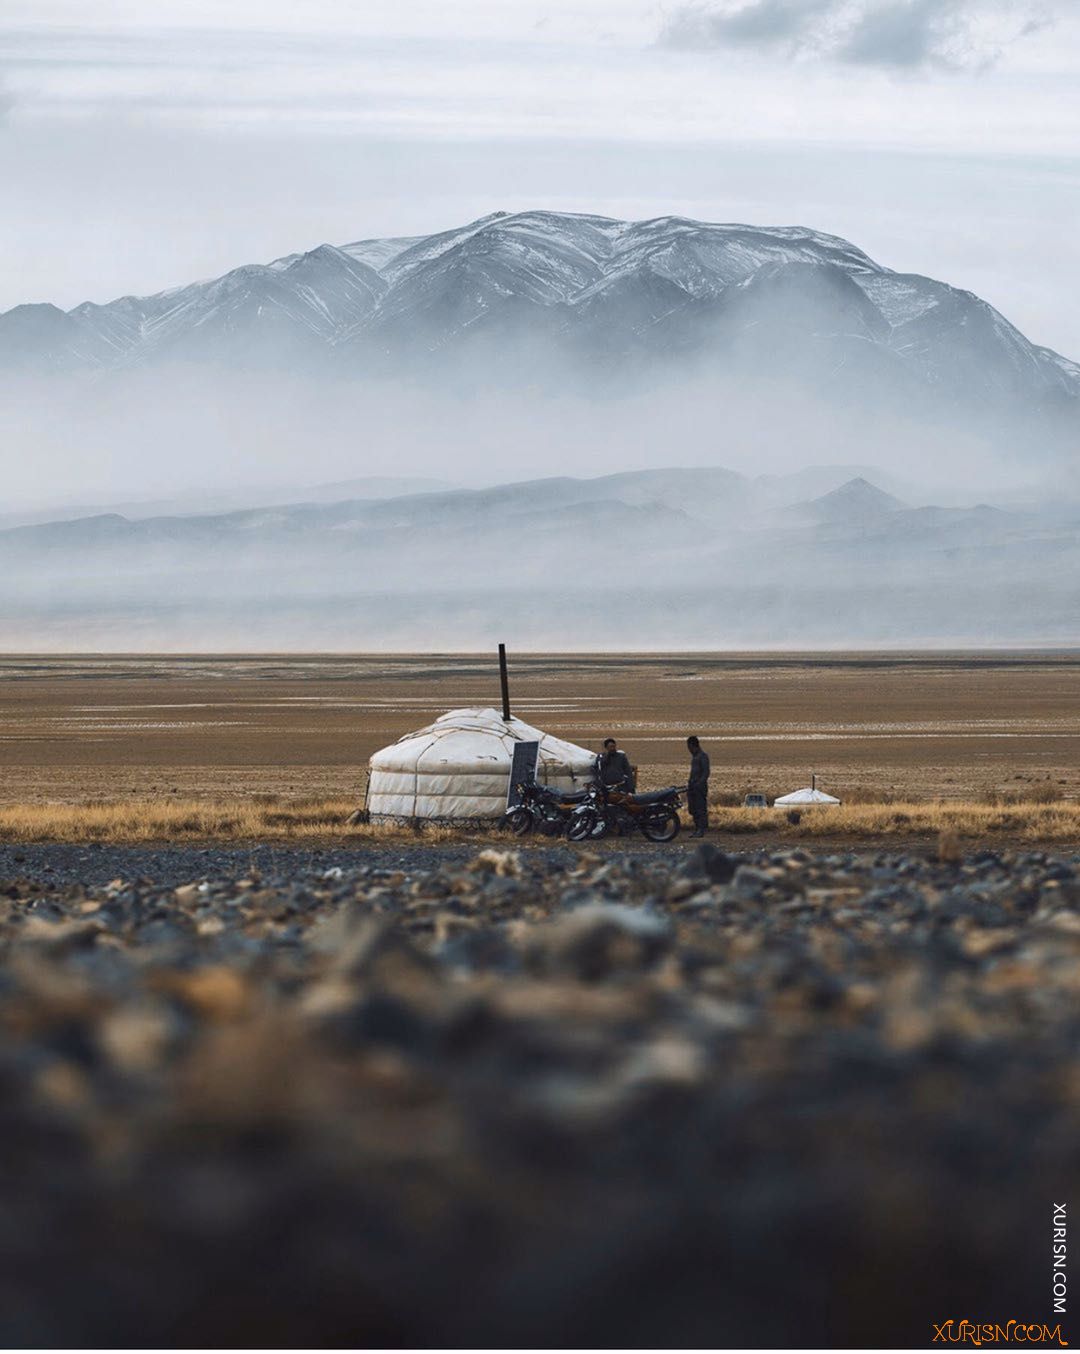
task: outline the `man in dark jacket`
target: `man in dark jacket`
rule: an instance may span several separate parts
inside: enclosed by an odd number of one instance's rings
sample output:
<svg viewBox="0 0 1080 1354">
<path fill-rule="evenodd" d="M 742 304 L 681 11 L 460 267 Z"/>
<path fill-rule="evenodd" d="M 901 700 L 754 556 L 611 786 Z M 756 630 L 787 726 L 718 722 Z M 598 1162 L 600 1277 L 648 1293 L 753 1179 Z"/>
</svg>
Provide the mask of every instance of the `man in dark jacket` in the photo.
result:
<svg viewBox="0 0 1080 1354">
<path fill-rule="evenodd" d="M 687 747 L 691 755 L 690 771 L 687 789 L 688 806 L 695 825 L 695 830 L 690 836 L 703 838 L 708 827 L 708 785 L 710 773 L 710 761 L 708 755 L 701 747 L 699 740 L 696 736 L 690 736 L 687 740 Z"/>
<path fill-rule="evenodd" d="M 629 792 L 633 791 L 633 772 L 627 755 L 618 749 L 614 738 L 609 738 L 604 741 L 602 753 L 598 759 L 598 771 L 601 784 L 607 789 L 625 790 Z"/>
</svg>

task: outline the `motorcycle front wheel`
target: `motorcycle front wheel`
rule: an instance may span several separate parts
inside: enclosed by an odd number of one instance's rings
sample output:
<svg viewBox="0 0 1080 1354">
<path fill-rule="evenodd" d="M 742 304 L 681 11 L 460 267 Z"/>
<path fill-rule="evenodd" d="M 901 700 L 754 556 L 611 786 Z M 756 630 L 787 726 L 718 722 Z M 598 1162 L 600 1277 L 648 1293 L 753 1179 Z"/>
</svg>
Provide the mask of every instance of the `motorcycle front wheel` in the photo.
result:
<svg viewBox="0 0 1080 1354">
<path fill-rule="evenodd" d="M 579 842 L 584 842 L 595 836 L 603 835 L 604 822 L 593 810 L 588 809 L 573 814 L 567 829 L 567 836 L 570 841 Z"/>
<path fill-rule="evenodd" d="M 527 809 L 519 807 L 508 814 L 505 820 L 505 825 L 514 837 L 523 837 L 528 835 L 532 832 L 534 824 L 532 815 Z"/>
<path fill-rule="evenodd" d="M 661 813 L 650 815 L 642 820 L 641 827 L 644 836 L 651 841 L 664 843 L 672 841 L 677 837 L 681 827 L 681 823 L 678 814 L 673 810 L 667 810 Z"/>
</svg>

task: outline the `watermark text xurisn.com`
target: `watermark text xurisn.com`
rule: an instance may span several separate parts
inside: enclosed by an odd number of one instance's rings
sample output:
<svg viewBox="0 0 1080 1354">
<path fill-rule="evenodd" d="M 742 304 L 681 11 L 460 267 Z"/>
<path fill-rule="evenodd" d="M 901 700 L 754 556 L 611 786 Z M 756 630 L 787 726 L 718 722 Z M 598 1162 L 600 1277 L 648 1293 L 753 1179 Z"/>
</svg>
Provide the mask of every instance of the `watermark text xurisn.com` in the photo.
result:
<svg viewBox="0 0 1080 1354">
<path fill-rule="evenodd" d="M 1067 1282 L 1067 1211 L 1065 1203 L 1053 1203 L 1053 1238 L 1052 1247 L 1053 1263 L 1052 1286 L 1053 1310 L 1055 1314 L 1066 1314 Z"/>
</svg>

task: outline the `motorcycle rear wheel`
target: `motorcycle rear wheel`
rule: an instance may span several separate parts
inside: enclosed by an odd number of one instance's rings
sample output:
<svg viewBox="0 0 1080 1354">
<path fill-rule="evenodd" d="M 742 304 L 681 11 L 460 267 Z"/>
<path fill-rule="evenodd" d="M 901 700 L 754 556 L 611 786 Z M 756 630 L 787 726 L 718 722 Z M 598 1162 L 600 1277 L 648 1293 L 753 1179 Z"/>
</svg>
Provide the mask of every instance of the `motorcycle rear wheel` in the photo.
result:
<svg viewBox="0 0 1080 1354">
<path fill-rule="evenodd" d="M 532 814 L 526 809 L 520 807 L 511 811 L 506 817 L 505 824 L 509 831 L 516 837 L 523 837 L 528 835 L 533 831 L 534 823 Z"/>
<path fill-rule="evenodd" d="M 650 815 L 642 820 L 641 829 L 644 836 L 651 841 L 664 843 L 673 841 L 678 835 L 681 828 L 681 822 L 677 813 L 670 809 L 657 814 Z"/>
</svg>

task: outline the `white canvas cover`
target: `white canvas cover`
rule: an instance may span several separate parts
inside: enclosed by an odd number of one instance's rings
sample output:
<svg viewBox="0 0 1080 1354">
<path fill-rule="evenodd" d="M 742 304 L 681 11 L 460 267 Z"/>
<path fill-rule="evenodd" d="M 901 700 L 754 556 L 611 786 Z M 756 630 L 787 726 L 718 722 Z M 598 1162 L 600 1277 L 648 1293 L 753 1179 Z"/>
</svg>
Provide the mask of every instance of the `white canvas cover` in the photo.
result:
<svg viewBox="0 0 1080 1354">
<path fill-rule="evenodd" d="M 816 788 L 807 787 L 774 800 L 774 807 L 780 807 L 837 806 L 841 804 L 840 800 Z"/>
<path fill-rule="evenodd" d="M 469 708 L 450 711 L 425 728 L 406 735 L 395 744 L 376 753 L 370 758 L 367 809 L 372 818 L 461 820 L 500 818 L 505 811 L 513 748 L 516 741 L 538 741 L 537 780 L 541 783 L 565 789 L 581 788 L 591 780 L 595 753 L 552 736 L 514 717 L 504 722 L 500 712 L 490 708 Z"/>
</svg>

